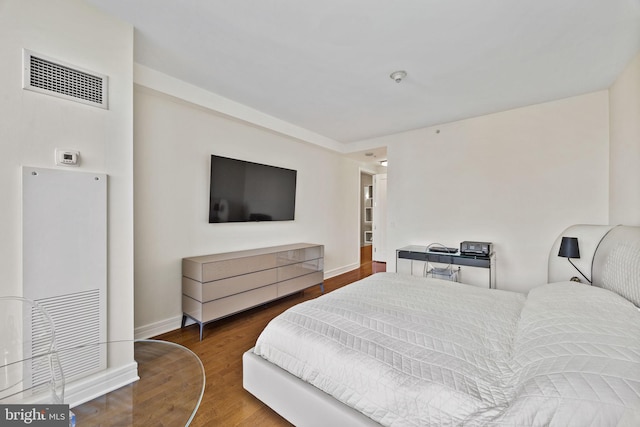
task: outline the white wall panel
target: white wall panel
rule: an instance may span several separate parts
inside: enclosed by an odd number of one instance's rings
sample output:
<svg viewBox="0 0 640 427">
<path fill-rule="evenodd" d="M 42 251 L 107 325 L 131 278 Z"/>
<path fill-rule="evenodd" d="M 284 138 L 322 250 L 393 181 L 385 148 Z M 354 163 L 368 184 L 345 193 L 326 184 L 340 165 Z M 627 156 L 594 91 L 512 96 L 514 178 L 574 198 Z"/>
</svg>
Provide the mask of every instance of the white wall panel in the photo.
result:
<svg viewBox="0 0 640 427">
<path fill-rule="evenodd" d="M 55 169 L 23 167 L 23 285 L 25 297 L 36 300 L 94 289 L 101 290 L 102 297 L 106 297 L 107 269 L 107 178 L 105 174 L 101 174 Z"/>
<path fill-rule="evenodd" d="M 22 167 L 23 219 L 23 294 L 26 298 L 37 301 L 48 311 L 56 327 L 56 345 L 58 349 L 66 349 L 89 345 L 90 347 L 62 353 L 60 358 L 66 382 L 99 371 L 107 366 L 105 349 L 94 344 L 107 341 L 106 321 L 107 317 L 107 175 L 70 170 Z"/>
</svg>

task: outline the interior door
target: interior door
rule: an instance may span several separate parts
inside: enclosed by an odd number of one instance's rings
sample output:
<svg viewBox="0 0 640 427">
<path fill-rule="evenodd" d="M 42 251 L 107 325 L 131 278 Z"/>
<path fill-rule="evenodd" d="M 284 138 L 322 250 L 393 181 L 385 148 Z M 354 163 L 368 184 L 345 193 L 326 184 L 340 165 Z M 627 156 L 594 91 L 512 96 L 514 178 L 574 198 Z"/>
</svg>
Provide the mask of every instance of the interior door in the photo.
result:
<svg viewBox="0 0 640 427">
<path fill-rule="evenodd" d="M 372 260 L 379 262 L 386 262 L 386 232 L 387 180 L 387 174 L 376 174 L 373 178 L 373 190 L 374 194 L 373 201 L 373 243 Z"/>
</svg>

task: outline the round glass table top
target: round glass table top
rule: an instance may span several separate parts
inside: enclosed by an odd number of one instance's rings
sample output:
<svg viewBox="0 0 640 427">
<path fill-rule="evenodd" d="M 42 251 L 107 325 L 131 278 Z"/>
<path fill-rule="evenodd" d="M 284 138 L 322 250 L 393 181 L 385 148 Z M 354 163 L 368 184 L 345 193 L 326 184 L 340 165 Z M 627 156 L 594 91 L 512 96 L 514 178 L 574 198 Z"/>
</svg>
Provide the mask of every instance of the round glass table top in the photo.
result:
<svg viewBox="0 0 640 427">
<path fill-rule="evenodd" d="M 203 396 L 205 384 L 204 368 L 199 358 L 187 348 L 171 342 L 154 340 L 133 341 L 133 356 L 136 361 L 139 379 L 72 408 L 76 418 L 76 427 L 86 426 L 188 426 L 195 415 Z M 132 341 L 117 341 L 102 344 L 106 349 L 109 359 L 131 350 Z"/>
</svg>

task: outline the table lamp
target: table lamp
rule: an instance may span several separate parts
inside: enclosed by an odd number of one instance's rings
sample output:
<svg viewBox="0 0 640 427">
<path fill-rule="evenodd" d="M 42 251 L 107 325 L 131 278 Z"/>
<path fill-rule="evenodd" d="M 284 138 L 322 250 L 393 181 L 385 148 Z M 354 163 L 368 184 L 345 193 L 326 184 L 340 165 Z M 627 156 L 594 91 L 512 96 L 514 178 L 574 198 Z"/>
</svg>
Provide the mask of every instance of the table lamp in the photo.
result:
<svg viewBox="0 0 640 427">
<path fill-rule="evenodd" d="M 571 258 L 578 259 L 580 258 L 580 253 L 578 243 L 578 239 L 575 237 L 562 237 L 562 239 L 559 251 L 558 256 L 567 258 L 570 264 L 591 284 L 591 280 L 588 279 L 580 270 L 576 265 L 572 263 Z"/>
</svg>

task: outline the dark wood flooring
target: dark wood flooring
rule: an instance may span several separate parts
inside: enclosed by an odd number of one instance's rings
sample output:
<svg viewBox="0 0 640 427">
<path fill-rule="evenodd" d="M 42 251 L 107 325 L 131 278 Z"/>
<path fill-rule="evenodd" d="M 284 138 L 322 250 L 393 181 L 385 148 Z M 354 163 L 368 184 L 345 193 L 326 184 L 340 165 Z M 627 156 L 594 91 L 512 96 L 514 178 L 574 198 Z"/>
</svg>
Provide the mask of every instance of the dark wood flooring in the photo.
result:
<svg viewBox="0 0 640 427">
<path fill-rule="evenodd" d="M 196 427 L 223 426 L 289 426 L 288 422 L 242 388 L 242 354 L 254 345 L 258 336 L 270 320 L 290 307 L 294 305 L 321 295 L 320 288 L 316 286 L 305 291 L 206 325 L 204 329 L 203 341 L 199 341 L 198 325 L 193 325 L 167 333 L 154 338 L 175 342 L 190 349 L 199 356 L 203 363 L 207 377 L 205 392 L 201 405 L 191 425 Z M 362 247 L 360 268 L 324 281 L 325 292 L 329 292 L 377 272 L 385 271 L 385 263 L 371 262 L 371 246 Z"/>
</svg>

